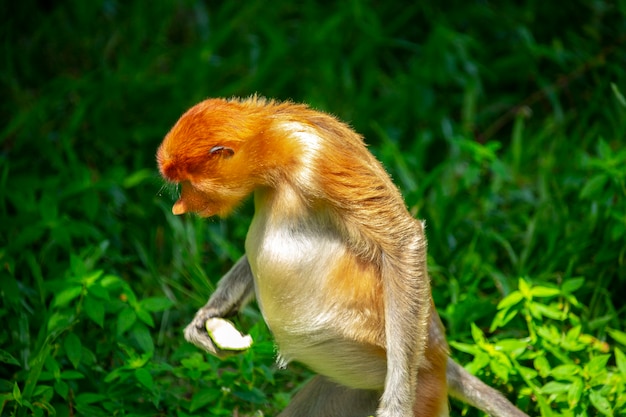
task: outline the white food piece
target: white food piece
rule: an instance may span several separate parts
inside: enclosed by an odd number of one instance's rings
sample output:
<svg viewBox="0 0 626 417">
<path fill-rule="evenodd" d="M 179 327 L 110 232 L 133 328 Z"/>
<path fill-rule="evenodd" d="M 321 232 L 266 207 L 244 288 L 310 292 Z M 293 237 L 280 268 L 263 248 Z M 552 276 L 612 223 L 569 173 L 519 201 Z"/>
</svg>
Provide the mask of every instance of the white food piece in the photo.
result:
<svg viewBox="0 0 626 417">
<path fill-rule="evenodd" d="M 234 326 L 230 321 L 220 318 L 211 318 L 206 321 L 206 328 L 209 335 L 212 340 L 217 347 L 222 350 L 239 351 L 245 350 L 251 347 L 253 341 L 251 335 L 242 335 Z"/>
</svg>

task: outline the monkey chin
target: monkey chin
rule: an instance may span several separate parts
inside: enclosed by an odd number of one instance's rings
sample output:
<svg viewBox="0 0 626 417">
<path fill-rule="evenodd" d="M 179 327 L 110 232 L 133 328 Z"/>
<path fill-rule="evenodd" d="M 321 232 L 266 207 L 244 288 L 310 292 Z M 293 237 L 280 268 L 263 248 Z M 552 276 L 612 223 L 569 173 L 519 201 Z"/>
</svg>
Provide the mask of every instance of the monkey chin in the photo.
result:
<svg viewBox="0 0 626 417">
<path fill-rule="evenodd" d="M 207 218 L 216 216 L 220 218 L 225 218 L 229 216 L 235 208 L 229 208 L 226 210 L 222 209 L 218 210 L 215 210 L 215 208 L 210 206 L 206 208 L 199 211 L 195 212 L 195 214 L 202 218 Z"/>
</svg>

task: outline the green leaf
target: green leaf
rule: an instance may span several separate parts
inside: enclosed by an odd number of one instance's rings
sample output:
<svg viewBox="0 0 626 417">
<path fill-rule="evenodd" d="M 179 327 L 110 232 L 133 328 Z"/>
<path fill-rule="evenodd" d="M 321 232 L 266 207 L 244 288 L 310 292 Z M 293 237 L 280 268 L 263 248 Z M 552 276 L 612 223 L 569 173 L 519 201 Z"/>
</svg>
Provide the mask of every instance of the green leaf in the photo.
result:
<svg viewBox="0 0 626 417">
<path fill-rule="evenodd" d="M 578 403 L 579 405 L 584 389 L 584 383 L 582 378 L 574 378 L 568 392 L 568 404 L 572 410 Z"/>
<path fill-rule="evenodd" d="M 626 356 L 619 348 L 615 348 L 616 365 L 623 377 L 626 379 Z"/>
<path fill-rule="evenodd" d="M 20 364 L 10 353 L 2 349 L 0 349 L 0 362 L 19 366 Z"/>
<path fill-rule="evenodd" d="M 611 147 L 604 138 L 605 137 L 600 137 L 597 144 L 597 151 L 599 155 L 603 165 L 601 166 L 605 167 L 606 162 L 613 159 L 613 151 Z"/>
<path fill-rule="evenodd" d="M 86 377 L 80 372 L 74 370 L 71 370 L 67 371 L 62 371 L 60 377 L 64 380 L 71 380 L 82 379 Z"/>
<path fill-rule="evenodd" d="M 531 293 L 533 297 L 553 297 L 559 295 L 560 293 L 559 289 L 542 286 L 536 286 L 531 289 Z"/>
<path fill-rule="evenodd" d="M 466 366 L 466 370 L 472 374 L 476 374 L 479 370 L 483 369 L 489 365 L 492 358 L 487 354 L 483 352 L 479 352 L 470 363 Z"/>
<path fill-rule="evenodd" d="M 608 328 L 607 331 L 612 338 L 619 343 L 624 346 L 626 346 L 626 333 L 620 330 Z"/>
<path fill-rule="evenodd" d="M 545 356 L 539 356 L 535 358 L 533 362 L 535 369 L 537 369 L 542 377 L 546 377 L 550 374 L 551 368 L 549 362 Z"/>
<path fill-rule="evenodd" d="M 46 397 L 50 397 L 55 394 L 54 393 L 54 388 L 50 386 L 41 384 L 38 384 L 33 393 L 33 397 L 39 397 L 43 396 Z"/>
<path fill-rule="evenodd" d="M 54 334 L 58 331 L 69 326 L 74 320 L 75 316 L 66 310 L 60 311 L 57 310 L 52 314 L 48 320 L 47 327 L 49 334 Z"/>
<path fill-rule="evenodd" d="M 249 403 L 258 404 L 262 404 L 267 401 L 267 397 L 263 391 L 257 388 L 253 388 L 244 391 L 242 390 L 237 390 L 233 392 L 235 396 Z"/>
<path fill-rule="evenodd" d="M 607 175 L 602 173 L 594 176 L 588 181 L 585 184 L 579 194 L 579 198 L 584 199 L 592 199 L 597 197 L 599 193 L 605 186 L 609 179 Z"/>
<path fill-rule="evenodd" d="M 589 398 L 593 406 L 601 413 L 607 416 L 613 416 L 613 411 L 612 411 L 610 403 L 608 399 L 598 391 L 592 390 L 590 394 L 589 393 Z"/>
<path fill-rule="evenodd" d="M 101 279 L 100 283 L 102 287 L 108 290 L 112 290 L 124 285 L 125 283 L 122 279 L 117 276 L 108 274 L 110 275 L 106 275 Z"/>
<path fill-rule="evenodd" d="M 535 396 L 536 396 L 536 400 L 539 405 L 540 412 L 542 417 L 561 417 L 561 415 L 558 415 L 554 413 L 549 403 L 545 397 L 539 393 L 536 393 Z"/>
<path fill-rule="evenodd" d="M 573 293 L 579 289 L 584 284 L 585 280 L 584 278 L 571 278 L 564 280 L 564 281 L 562 285 L 562 291 L 565 293 L 569 294 Z"/>
<path fill-rule="evenodd" d="M 79 416 L 102 417 L 107 417 L 107 414 L 103 413 L 102 408 L 88 405 L 80 404 L 76 404 L 76 415 Z M 134 417 L 137 417 L 137 414 L 134 413 Z M 110 400 L 109 404 L 112 402 Z M 129 413 L 129 415 L 133 415 Z"/>
<path fill-rule="evenodd" d="M 571 383 L 563 383 L 552 381 L 550 381 L 541 388 L 541 392 L 545 394 L 558 394 L 567 393 L 571 387 Z"/>
<path fill-rule="evenodd" d="M 540 309 L 541 305 L 542 304 L 531 302 L 528 305 L 528 310 L 532 317 L 536 319 L 542 319 L 542 314 Z"/>
<path fill-rule="evenodd" d="M 497 360 L 491 360 L 489 364 L 491 369 L 494 373 L 496 375 L 504 382 L 508 382 L 509 374 L 509 368 Z"/>
<path fill-rule="evenodd" d="M 89 272 L 91 273 L 86 274 L 81 278 L 81 282 L 88 287 L 94 285 L 97 280 L 102 276 L 103 272 L 102 270 L 97 270 L 93 271 Z"/>
<path fill-rule="evenodd" d="M 87 296 L 84 301 L 84 310 L 88 317 L 101 327 L 104 327 L 104 322 L 105 310 L 103 302 L 96 298 L 95 297 Z"/>
<path fill-rule="evenodd" d="M 61 307 L 65 306 L 80 295 L 82 291 L 82 286 L 70 286 L 57 294 L 54 299 L 51 305 L 52 308 Z"/>
<path fill-rule="evenodd" d="M 76 369 L 80 362 L 82 355 L 82 344 L 78 336 L 74 333 L 68 333 L 65 338 L 64 343 L 64 348 L 67 356 L 69 360 Z"/>
<path fill-rule="evenodd" d="M 566 334 L 566 339 L 570 341 L 578 341 L 582 332 L 582 328 L 581 325 L 577 325 L 568 330 Z"/>
<path fill-rule="evenodd" d="M 133 354 L 132 359 L 128 360 L 128 365 L 135 369 L 143 367 L 150 361 L 153 355 L 153 351 L 149 351 L 151 352 L 146 352 L 141 354 L 137 356 Z"/>
<path fill-rule="evenodd" d="M 106 301 L 110 300 L 110 298 L 109 291 L 98 283 L 94 283 L 94 284 L 89 286 L 88 288 L 88 292 L 90 295 Z"/>
<path fill-rule="evenodd" d="M 151 374 L 147 369 L 143 368 L 137 368 L 139 369 L 135 369 L 135 376 L 140 383 L 144 386 L 150 390 L 152 390 L 154 386 L 153 379 Z"/>
<path fill-rule="evenodd" d="M 481 329 L 473 323 L 471 325 L 471 331 L 473 339 L 478 346 L 482 345 L 489 344 L 488 343 Z"/>
<path fill-rule="evenodd" d="M 22 394 L 18 385 L 16 380 L 16 382 L 14 382 L 13 391 L 13 397 L 16 402 L 21 406 L 22 404 Z"/>
<path fill-rule="evenodd" d="M 35 356 L 29 361 L 30 367 L 23 389 L 23 395 L 26 400 L 30 400 L 33 392 L 34 391 L 41 376 L 44 364 L 48 362 L 55 336 L 49 333 L 44 342 Z"/>
<path fill-rule="evenodd" d="M 588 373 L 594 375 L 606 370 L 606 366 L 611 356 L 612 355 L 607 354 L 601 355 L 593 357 L 588 363 L 584 366 Z"/>
<path fill-rule="evenodd" d="M 140 307 L 135 310 L 138 318 L 146 324 L 151 327 L 154 327 L 154 321 L 152 317 L 149 312 Z"/>
<path fill-rule="evenodd" d="M 44 361 L 45 365 L 45 369 L 52 373 L 53 377 L 58 380 L 59 379 L 60 379 L 61 372 L 61 368 L 56 358 L 51 355 L 48 355 L 45 359 Z"/>
<path fill-rule="evenodd" d="M 107 399 L 108 397 L 107 395 L 92 393 L 82 393 L 76 396 L 76 402 L 82 404 L 91 404 L 97 402 L 102 402 L 102 401 Z"/>
<path fill-rule="evenodd" d="M 536 331 L 540 337 L 554 343 L 561 339 L 562 335 L 554 326 L 550 325 L 544 325 L 536 328 Z"/>
<path fill-rule="evenodd" d="M 529 285 L 525 280 L 520 278 L 518 282 L 519 290 L 522 295 L 525 299 L 530 299 L 531 297 L 531 289 Z"/>
<path fill-rule="evenodd" d="M 467 353 L 472 355 L 476 355 L 482 352 L 476 345 L 457 342 L 455 341 L 450 341 L 449 344 L 454 348 L 462 352 Z"/>
<path fill-rule="evenodd" d="M 575 376 L 579 374 L 581 370 L 579 366 L 575 365 L 567 364 L 565 365 L 561 365 L 554 368 L 551 370 L 550 375 L 559 380 L 572 380 Z"/>
<path fill-rule="evenodd" d="M 497 312 L 493 320 L 489 330 L 492 332 L 498 328 L 502 328 L 514 318 L 518 315 L 518 310 L 514 309 L 509 310 L 503 309 Z M 522 295 L 519 292 L 518 294 Z"/>
<path fill-rule="evenodd" d="M 115 368 L 115 369 L 106 375 L 103 381 L 106 383 L 109 383 L 124 375 L 127 371 L 125 368 Z"/>
<path fill-rule="evenodd" d="M 150 312 L 158 312 L 166 310 L 173 306 L 173 302 L 168 299 L 169 298 L 163 297 L 151 297 L 153 298 L 148 298 L 141 301 L 140 304 L 142 308 Z"/>
<path fill-rule="evenodd" d="M 563 311 L 559 310 L 557 306 L 551 305 L 550 306 L 542 304 L 537 302 L 530 305 L 534 313 L 538 314 L 537 318 L 546 317 L 551 318 L 557 320 L 562 320 L 565 318 L 565 314 Z"/>
<path fill-rule="evenodd" d="M 494 344 L 499 352 L 505 352 L 510 355 L 513 353 L 513 356 L 517 356 L 523 352 L 527 351 L 528 347 L 529 341 L 525 339 L 505 339 L 498 341 Z"/>
<path fill-rule="evenodd" d="M 626 100 L 616 84 L 614 83 L 610 83 L 611 88 L 613 93 L 620 104 L 624 107 L 626 107 Z"/>
<path fill-rule="evenodd" d="M 524 299 L 523 295 L 518 291 L 513 291 L 507 296 L 501 300 L 498 304 L 497 309 L 500 310 L 510 307 L 518 303 Z"/>
<path fill-rule="evenodd" d="M 117 336 L 121 335 L 131 328 L 136 321 L 137 316 L 134 310 L 127 306 L 122 309 L 118 315 L 117 322 Z"/>
<path fill-rule="evenodd" d="M 181 360 L 181 365 L 186 368 L 192 370 L 198 370 L 203 372 L 211 369 L 211 365 L 205 361 L 204 356 L 197 352 L 196 352 L 185 358 Z"/>
<path fill-rule="evenodd" d="M 54 391 L 58 393 L 64 400 L 67 400 L 67 397 L 69 393 L 69 387 L 67 383 L 61 380 L 59 380 L 55 382 L 54 387 Z"/>
<path fill-rule="evenodd" d="M 140 348 L 146 352 L 150 352 L 154 351 L 154 346 L 152 338 L 148 328 L 138 322 L 133 328 L 131 333 L 133 337 L 134 336 Z"/>
<path fill-rule="evenodd" d="M 516 370 L 522 375 L 524 379 L 531 380 L 537 377 L 539 373 L 534 369 L 523 366 L 518 365 L 517 367 L 516 365 Z"/>
<path fill-rule="evenodd" d="M 146 180 L 152 179 L 155 177 L 155 173 L 151 170 L 147 169 L 143 169 L 135 172 L 128 176 L 123 180 L 122 185 L 125 188 L 130 188 L 134 187 L 138 185 L 142 182 Z"/>
<path fill-rule="evenodd" d="M 192 397 L 189 411 L 193 412 L 217 400 L 221 395 L 221 390 L 214 388 L 206 388 L 202 389 L 195 394 Z"/>
</svg>

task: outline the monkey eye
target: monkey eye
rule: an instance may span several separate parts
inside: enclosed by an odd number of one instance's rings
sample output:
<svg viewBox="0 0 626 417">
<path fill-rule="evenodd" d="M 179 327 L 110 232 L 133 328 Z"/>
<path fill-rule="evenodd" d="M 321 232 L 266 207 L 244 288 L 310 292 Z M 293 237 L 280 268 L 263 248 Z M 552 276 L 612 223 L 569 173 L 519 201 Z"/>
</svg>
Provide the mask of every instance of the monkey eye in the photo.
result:
<svg viewBox="0 0 626 417">
<path fill-rule="evenodd" d="M 234 155 L 234 151 L 232 148 L 224 146 L 218 145 L 213 147 L 212 147 L 209 152 L 212 155 L 221 155 L 226 158 L 230 158 Z"/>
</svg>

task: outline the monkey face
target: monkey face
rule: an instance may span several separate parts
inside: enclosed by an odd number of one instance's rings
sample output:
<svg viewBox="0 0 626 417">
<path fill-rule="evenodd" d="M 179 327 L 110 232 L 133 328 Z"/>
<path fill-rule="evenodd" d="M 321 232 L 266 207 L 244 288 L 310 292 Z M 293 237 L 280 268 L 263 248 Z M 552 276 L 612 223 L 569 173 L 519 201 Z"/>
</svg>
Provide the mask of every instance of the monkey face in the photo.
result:
<svg viewBox="0 0 626 417">
<path fill-rule="evenodd" d="M 210 155 L 205 159 L 192 160 L 168 157 L 161 147 L 158 154 L 159 168 L 164 178 L 171 182 L 179 184 L 180 188 L 180 196 L 173 206 L 171 211 L 176 215 L 187 213 L 195 213 L 203 217 L 207 217 L 215 215 L 224 216 L 228 215 L 245 197 L 251 193 L 255 186 L 254 182 L 248 181 L 235 181 L 233 177 L 232 172 L 237 170 L 238 162 L 228 160 L 234 157 L 234 150 L 220 147 L 219 155 Z"/>
</svg>

